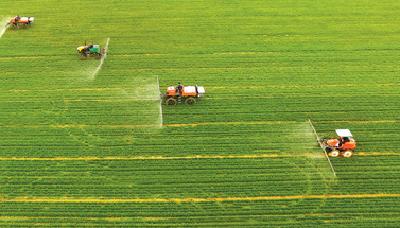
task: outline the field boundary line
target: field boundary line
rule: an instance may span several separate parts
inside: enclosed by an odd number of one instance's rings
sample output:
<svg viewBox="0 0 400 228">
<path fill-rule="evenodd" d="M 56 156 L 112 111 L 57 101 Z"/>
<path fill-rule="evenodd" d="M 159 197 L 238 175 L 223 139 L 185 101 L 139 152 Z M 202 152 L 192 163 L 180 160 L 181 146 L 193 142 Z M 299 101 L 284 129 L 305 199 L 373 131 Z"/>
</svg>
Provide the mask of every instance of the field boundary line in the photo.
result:
<svg viewBox="0 0 400 228">
<path fill-rule="evenodd" d="M 320 143 L 320 139 L 317 133 L 315 128 L 312 123 L 310 119 L 308 119 L 309 122 L 311 127 L 312 127 L 314 133 L 317 139 L 317 141 L 320 145 L 320 146 L 324 153 L 326 158 L 327 159 L 329 163 L 334 176 L 336 177 L 336 173 L 334 168 L 331 162 L 327 153 L 324 149 Z"/>
<path fill-rule="evenodd" d="M 63 156 L 55 157 L 0 157 L 0 161 L 90 161 L 119 160 L 181 160 L 204 159 L 251 159 L 274 158 L 282 158 L 293 157 L 292 153 L 285 154 L 270 153 L 266 154 L 255 154 L 231 155 L 227 154 L 215 155 L 205 155 L 205 154 L 182 156 L 123 156 L 106 156 L 102 157 L 96 156 L 74 157 L 61 157 Z M 400 156 L 400 153 L 392 152 L 359 152 L 354 154 L 354 156 L 366 157 L 369 156 Z M 296 157 L 309 157 L 313 155 L 313 152 L 308 152 L 310 153 L 297 154 Z"/>
<path fill-rule="evenodd" d="M 309 195 L 300 195 L 254 196 L 248 196 L 238 197 L 234 196 L 228 197 L 219 197 L 199 198 L 195 197 L 179 198 L 97 198 L 91 197 L 83 198 L 61 197 L 57 198 L 45 197 L 26 197 L 4 198 L 0 198 L 0 202 L 25 203 L 77 203 L 79 204 L 84 203 L 107 204 L 132 203 L 188 203 L 211 202 L 236 201 L 261 201 L 284 200 L 311 199 L 344 199 L 348 198 L 352 199 L 357 198 L 400 198 L 400 193 L 361 193 L 359 194 L 331 194 Z"/>
</svg>

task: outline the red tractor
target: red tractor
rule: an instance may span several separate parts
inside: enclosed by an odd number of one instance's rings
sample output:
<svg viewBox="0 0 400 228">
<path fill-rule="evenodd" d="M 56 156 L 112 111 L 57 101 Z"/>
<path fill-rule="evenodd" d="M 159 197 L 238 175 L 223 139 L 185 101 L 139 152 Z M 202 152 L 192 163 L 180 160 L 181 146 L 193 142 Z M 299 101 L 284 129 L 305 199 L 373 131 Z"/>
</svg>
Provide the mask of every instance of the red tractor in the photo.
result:
<svg viewBox="0 0 400 228">
<path fill-rule="evenodd" d="M 8 22 L 6 26 L 10 25 L 18 29 L 21 25 L 26 26 L 31 25 L 34 21 L 35 18 L 34 17 L 26 16 L 21 17 L 19 16 L 15 16 Z"/>
<path fill-rule="evenodd" d="M 204 87 L 202 86 L 184 86 L 179 83 L 178 86 L 170 86 L 168 87 L 165 95 L 164 96 L 164 100 L 167 105 L 177 105 L 175 104 L 180 103 L 184 102 L 186 104 L 191 105 L 195 104 L 198 100 L 204 97 L 205 91 Z"/>
<path fill-rule="evenodd" d="M 349 129 L 336 129 L 337 138 L 326 139 L 322 139 L 320 140 L 320 144 L 324 149 L 330 156 L 335 157 L 342 156 L 347 158 L 352 156 L 354 151 L 356 148 L 356 142 L 353 137 Z"/>
</svg>

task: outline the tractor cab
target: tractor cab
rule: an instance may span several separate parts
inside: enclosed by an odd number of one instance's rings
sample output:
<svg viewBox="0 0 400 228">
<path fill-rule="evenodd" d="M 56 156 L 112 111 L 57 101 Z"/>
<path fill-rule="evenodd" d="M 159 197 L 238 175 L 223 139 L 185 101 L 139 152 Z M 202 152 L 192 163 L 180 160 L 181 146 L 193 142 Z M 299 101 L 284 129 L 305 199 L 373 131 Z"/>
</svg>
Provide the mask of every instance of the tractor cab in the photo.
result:
<svg viewBox="0 0 400 228">
<path fill-rule="evenodd" d="M 339 141 L 338 150 L 343 151 L 351 151 L 355 150 L 356 146 L 356 143 L 349 129 L 335 129 L 336 133 L 339 138 Z"/>
</svg>

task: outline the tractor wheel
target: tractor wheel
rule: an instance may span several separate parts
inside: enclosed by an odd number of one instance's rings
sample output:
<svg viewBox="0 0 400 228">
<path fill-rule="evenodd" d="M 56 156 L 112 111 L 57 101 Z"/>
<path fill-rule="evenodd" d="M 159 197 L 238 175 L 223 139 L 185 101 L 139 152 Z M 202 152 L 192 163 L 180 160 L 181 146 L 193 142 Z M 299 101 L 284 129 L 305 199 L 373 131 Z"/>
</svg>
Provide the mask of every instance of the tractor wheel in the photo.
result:
<svg viewBox="0 0 400 228">
<path fill-rule="evenodd" d="M 195 104 L 196 102 L 196 100 L 194 98 L 190 97 L 186 99 L 185 102 L 186 104 L 191 105 Z"/>
<path fill-rule="evenodd" d="M 334 150 L 330 147 L 327 146 L 324 148 L 325 152 L 329 153 L 333 151 Z"/>
<path fill-rule="evenodd" d="M 95 55 L 95 59 L 101 59 L 102 55 L 101 53 L 96 53 Z"/>
<path fill-rule="evenodd" d="M 339 156 L 339 152 L 337 151 L 332 151 L 330 154 L 331 157 L 338 157 Z"/>
<path fill-rule="evenodd" d="M 346 151 L 344 152 L 343 153 L 343 157 L 348 158 L 349 158 L 353 155 L 352 151 Z"/>
<path fill-rule="evenodd" d="M 166 104 L 169 105 L 176 105 L 177 103 L 176 99 L 172 98 L 170 98 L 166 100 Z"/>
</svg>

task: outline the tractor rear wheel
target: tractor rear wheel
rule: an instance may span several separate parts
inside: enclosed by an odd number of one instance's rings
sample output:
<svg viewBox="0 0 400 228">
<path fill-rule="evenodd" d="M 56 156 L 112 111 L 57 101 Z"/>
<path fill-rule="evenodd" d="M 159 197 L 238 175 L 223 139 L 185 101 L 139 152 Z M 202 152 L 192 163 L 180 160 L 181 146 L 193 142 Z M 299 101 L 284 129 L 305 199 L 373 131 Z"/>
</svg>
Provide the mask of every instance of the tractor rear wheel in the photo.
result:
<svg viewBox="0 0 400 228">
<path fill-rule="evenodd" d="M 170 98 L 166 100 L 166 104 L 169 105 L 176 105 L 177 103 L 176 99 L 172 98 Z"/>
<path fill-rule="evenodd" d="M 332 151 L 330 154 L 331 157 L 338 157 L 339 156 L 339 152 L 337 151 Z"/>
<path fill-rule="evenodd" d="M 190 97 L 186 99 L 185 102 L 186 104 L 191 105 L 195 104 L 196 102 L 196 100 L 194 98 Z"/>
<path fill-rule="evenodd" d="M 352 151 L 347 151 L 343 152 L 343 157 L 349 158 L 353 155 Z"/>
</svg>

